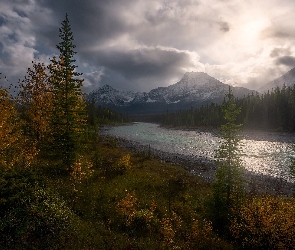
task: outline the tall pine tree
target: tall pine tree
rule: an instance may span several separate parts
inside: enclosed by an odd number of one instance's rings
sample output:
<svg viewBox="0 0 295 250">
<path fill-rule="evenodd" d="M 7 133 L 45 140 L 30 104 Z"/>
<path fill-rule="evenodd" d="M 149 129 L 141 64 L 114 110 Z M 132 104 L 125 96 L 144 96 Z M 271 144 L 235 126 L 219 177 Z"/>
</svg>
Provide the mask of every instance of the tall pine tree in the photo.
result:
<svg viewBox="0 0 295 250">
<path fill-rule="evenodd" d="M 236 107 L 235 100 L 231 88 L 229 88 L 229 91 L 226 95 L 226 99 L 222 106 L 223 116 L 224 114 L 225 124 L 221 126 L 221 130 L 220 135 L 222 140 L 216 155 L 218 168 L 216 172 L 216 179 L 214 185 L 213 197 L 211 206 L 212 210 L 212 220 L 215 227 L 221 233 L 226 233 L 230 222 L 233 210 L 238 208 L 243 196 L 243 184 L 242 167 L 240 157 L 240 151 L 239 146 L 240 140 L 237 134 L 240 130 L 242 125 L 236 124 L 236 119 L 242 109 Z"/>
<path fill-rule="evenodd" d="M 59 32 L 59 36 L 61 41 L 57 46 L 60 53 L 58 58 L 54 56 L 49 66 L 50 76 L 49 81 L 52 86 L 53 102 L 53 108 L 51 124 L 53 141 L 51 147 L 55 160 L 58 160 L 60 164 L 67 169 L 74 163 L 79 147 L 79 140 L 84 128 L 86 121 L 86 106 L 84 100 L 84 95 L 81 89 L 83 80 L 77 78 L 83 74 L 76 72 L 76 68 L 74 56 L 76 54 L 75 50 L 74 40 L 67 14 L 65 19 L 62 23 Z"/>
</svg>

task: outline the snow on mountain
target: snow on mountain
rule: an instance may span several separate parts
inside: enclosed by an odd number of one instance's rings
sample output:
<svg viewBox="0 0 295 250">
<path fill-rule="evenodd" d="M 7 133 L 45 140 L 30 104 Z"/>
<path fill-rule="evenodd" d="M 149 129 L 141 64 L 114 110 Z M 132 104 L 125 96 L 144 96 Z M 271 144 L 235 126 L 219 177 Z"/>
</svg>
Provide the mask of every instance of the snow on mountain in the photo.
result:
<svg viewBox="0 0 295 250">
<path fill-rule="evenodd" d="M 148 110 L 151 112 L 154 110 L 163 111 L 173 107 L 173 110 L 188 108 L 193 106 L 197 107 L 203 104 L 214 102 L 221 102 L 228 91 L 229 85 L 223 83 L 203 72 L 190 72 L 184 74 L 183 78 L 175 84 L 165 87 L 159 87 L 150 91 L 149 93 L 142 92 L 122 91 L 117 90 L 108 85 L 106 85 L 92 92 L 88 96 L 88 100 L 93 100 L 98 104 L 108 106 L 122 111 L 122 107 L 127 113 L 131 110 L 136 110 L 133 112 L 144 112 Z M 233 92 L 236 97 L 240 98 L 252 93 L 253 91 L 246 89 L 246 88 L 232 87 Z"/>
<path fill-rule="evenodd" d="M 264 86 L 259 89 L 258 88 L 258 92 L 263 93 L 267 92 L 268 90 L 271 91 L 277 87 L 282 88 L 284 84 L 287 87 L 292 87 L 295 83 L 295 68 L 292 69 L 280 77 L 268 83 Z"/>
<path fill-rule="evenodd" d="M 173 85 L 171 85 L 166 88 L 167 98 L 170 102 L 174 102 L 180 100 L 187 102 L 198 100 L 204 101 L 211 98 L 214 98 L 222 92 L 226 88 L 228 91 L 228 86 L 225 87 L 225 84 L 221 83 L 221 82 L 205 73 L 201 72 L 191 72 L 185 74 L 183 78 L 177 83 Z"/>
<path fill-rule="evenodd" d="M 223 98 L 226 92 L 228 91 L 229 85 L 225 84 L 203 72 L 190 72 L 185 74 L 181 80 L 175 84 L 171 85 L 167 87 L 161 87 L 151 90 L 148 95 L 151 99 L 159 101 L 165 101 L 168 105 L 169 103 L 184 102 L 201 102 L 213 100 L 217 98 Z M 232 87 L 234 94 L 238 97 L 242 97 L 252 91 L 242 88 L 236 87 Z"/>
<path fill-rule="evenodd" d="M 90 100 L 94 100 L 96 104 L 97 103 L 102 104 L 112 104 L 116 106 L 120 106 L 125 105 L 132 102 L 136 97 L 136 93 L 135 93 L 131 91 L 120 91 L 113 88 L 109 85 L 104 85 L 104 86 L 100 88 L 89 93 L 88 98 Z"/>
</svg>

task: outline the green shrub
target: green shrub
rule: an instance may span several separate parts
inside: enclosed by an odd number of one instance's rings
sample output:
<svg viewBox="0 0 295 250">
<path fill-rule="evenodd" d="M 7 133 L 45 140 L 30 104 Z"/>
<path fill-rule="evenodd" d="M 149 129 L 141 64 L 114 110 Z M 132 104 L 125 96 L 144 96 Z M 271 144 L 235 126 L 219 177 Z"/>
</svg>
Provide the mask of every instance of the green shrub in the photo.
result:
<svg viewBox="0 0 295 250">
<path fill-rule="evenodd" d="M 61 198 L 43 185 L 41 180 L 34 171 L 27 169 L 1 169 L 0 186 L 0 247 L 4 249 L 59 249 L 73 236 L 75 232 L 72 227 L 72 222 L 74 215 Z"/>
</svg>

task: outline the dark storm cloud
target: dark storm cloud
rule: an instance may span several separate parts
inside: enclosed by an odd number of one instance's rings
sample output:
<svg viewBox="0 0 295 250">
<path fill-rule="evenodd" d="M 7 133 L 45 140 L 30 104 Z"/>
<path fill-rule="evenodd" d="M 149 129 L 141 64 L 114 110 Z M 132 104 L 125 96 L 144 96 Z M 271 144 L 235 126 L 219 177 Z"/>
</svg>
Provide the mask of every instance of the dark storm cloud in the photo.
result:
<svg viewBox="0 0 295 250">
<path fill-rule="evenodd" d="M 290 55 L 291 53 L 291 49 L 289 48 L 275 48 L 271 51 L 270 56 L 271 58 L 272 56 L 272 58 L 286 55 Z"/>
<path fill-rule="evenodd" d="M 123 20 L 121 15 L 122 7 L 128 4 L 128 0 L 122 4 L 122 1 L 116 0 L 107 1 L 103 0 L 88 0 L 82 1 L 78 0 L 64 1 L 56 1 L 46 0 L 41 2 L 40 7 L 51 10 L 54 17 L 52 19 L 53 23 L 51 25 L 57 34 L 58 29 L 56 29 L 64 18 L 66 13 L 68 12 L 69 18 L 76 42 L 77 46 L 81 47 L 86 46 L 91 46 L 117 36 L 117 35 L 126 31 L 126 20 Z M 43 17 L 41 16 L 37 16 L 37 20 Z M 45 34 L 46 37 L 53 34 Z"/>
<path fill-rule="evenodd" d="M 149 1 L 151 2 L 128 0 L 113 0 L 109 1 L 101 0 L 90 0 L 82 1 L 78 0 L 66 1 L 56 1 L 46 0 L 41 2 L 40 9 L 50 9 L 52 17 L 51 20 L 42 21 L 43 15 L 36 14 L 35 22 L 41 27 L 39 31 L 46 39 L 55 39 L 55 43 L 60 22 L 64 19 L 65 13 L 68 13 L 71 24 L 74 34 L 76 44 L 80 51 L 91 48 L 103 43 L 108 43 L 111 39 L 115 40 L 122 35 L 127 34 L 134 39 L 149 46 L 160 45 L 176 47 L 184 47 L 187 49 L 193 49 L 196 44 L 206 44 L 210 33 L 205 36 L 200 36 L 197 40 L 193 38 L 196 31 L 192 33 L 190 29 L 194 28 L 206 30 L 210 28 L 207 19 L 206 21 L 199 19 L 197 14 L 188 14 L 187 11 L 198 5 L 198 1 L 190 1 L 192 0 L 170 2 L 160 1 Z M 222 29 L 227 30 L 228 28 L 225 23 L 218 25 Z M 200 22 L 202 25 L 195 26 L 195 22 Z"/>
<path fill-rule="evenodd" d="M 174 40 L 176 44 L 178 39 L 173 38 L 173 32 L 169 32 L 174 23 L 168 23 L 176 17 L 167 15 L 170 10 L 166 9 L 165 5 L 157 11 L 153 17 L 155 21 L 153 25 L 150 9 L 144 10 L 142 6 L 138 6 L 138 11 L 143 11 L 145 17 L 141 17 L 136 16 L 136 11 L 131 12 L 134 16 L 125 14 L 131 11 L 135 2 L 130 0 L 124 1 L 124 5 L 121 0 L 103 1 L 92 0 L 80 1 L 76 0 L 70 1 L 52 1 L 46 0 L 39 3 L 39 9 L 49 14 L 44 18 L 41 12 L 32 17 L 38 33 L 38 49 L 43 52 L 42 43 L 54 49 L 59 40 L 58 37 L 58 29 L 67 12 L 74 35 L 77 53 L 80 62 L 87 62 L 92 67 L 94 71 L 98 68 L 104 68 L 106 73 L 97 78 L 88 74 L 84 74 L 87 78 L 88 85 L 85 89 L 95 88 L 98 82 L 113 84 L 120 81 L 126 87 L 131 84 L 135 84 L 138 89 L 153 85 L 155 77 L 163 79 L 176 74 L 180 77 L 185 72 L 183 68 L 193 66 L 192 59 L 188 53 L 176 50 L 168 50 L 161 48 L 155 47 L 154 44 L 162 44 L 163 40 L 167 37 L 168 44 Z M 133 48 L 133 44 L 129 44 L 129 40 L 119 42 L 120 38 L 127 34 L 137 43 L 145 42 L 143 48 Z M 156 25 L 169 24 L 164 36 L 162 30 L 156 32 Z M 182 7 L 192 3 L 190 1 L 181 2 Z M 174 24 L 174 30 L 185 32 L 182 26 L 178 30 Z M 152 1 L 149 8 L 153 7 Z M 184 34 L 178 37 L 185 37 L 185 33 Z M 148 84 L 148 79 L 153 82 Z M 109 45 L 114 42 L 114 46 Z"/>
<path fill-rule="evenodd" d="M 282 65 L 281 64 L 288 66 L 293 67 L 295 66 L 295 57 L 291 56 L 282 56 L 284 57 L 280 57 L 276 60 L 276 64 L 278 65 Z"/>
<path fill-rule="evenodd" d="M 1 26 L 5 23 L 7 22 L 4 17 L 0 16 L 0 26 Z"/>
<path fill-rule="evenodd" d="M 268 27 L 261 32 L 261 37 L 266 38 L 289 39 L 293 39 L 295 36 L 295 28 L 293 24 L 293 18 L 292 20 L 286 19 L 286 20 L 282 18 L 284 20 L 278 20 L 274 19 L 269 27 Z"/>
<path fill-rule="evenodd" d="M 103 65 L 111 69 L 119 72 L 128 79 L 132 79 L 141 78 L 145 77 L 149 75 L 156 75 L 160 76 L 164 72 L 170 72 L 175 71 L 178 67 L 187 66 L 190 64 L 190 59 L 187 53 L 183 52 L 172 51 L 168 51 L 158 48 L 145 48 L 129 51 L 106 51 L 108 52 L 101 51 L 97 54 L 100 58 L 97 60 Z"/>
<path fill-rule="evenodd" d="M 230 25 L 226 22 L 222 22 L 213 19 L 219 19 L 218 15 L 212 18 L 211 13 L 204 17 L 202 12 L 196 13 L 192 10 L 199 5 L 199 1 L 192 0 L 180 1 L 151 1 L 147 2 L 143 1 L 125 0 L 113 0 L 109 1 L 101 0 L 92 0 L 80 1 L 76 0 L 68 1 L 51 1 L 47 0 L 42 2 L 42 7 L 51 10 L 54 17 L 51 21 L 47 21 L 54 29 L 56 35 L 59 24 L 64 17 L 65 13 L 68 13 L 72 27 L 76 40 L 76 45 L 81 50 L 88 49 L 103 43 L 108 43 L 111 39 L 115 40 L 122 35 L 127 34 L 135 40 L 149 46 L 160 45 L 193 50 L 196 45 L 206 46 L 209 40 L 213 40 L 220 33 L 208 32 L 213 26 L 218 28 L 215 30 L 229 31 Z M 53 33 L 44 28 L 48 34 L 47 36 L 52 38 Z M 206 34 L 199 36 L 196 40 L 195 36 L 197 33 Z"/>
<path fill-rule="evenodd" d="M 122 90 L 125 85 L 127 90 L 131 90 L 133 85 L 135 85 L 135 89 L 139 91 L 140 89 L 147 90 L 158 86 L 159 82 L 155 81 L 156 78 L 164 84 L 168 84 L 163 80 L 170 76 L 180 75 L 186 73 L 182 69 L 182 67 L 188 67 L 193 66 L 190 60 L 190 56 L 186 52 L 166 50 L 163 48 L 140 48 L 138 49 L 123 51 L 114 51 L 110 50 L 106 51 L 100 51 L 93 55 L 89 54 L 88 57 L 95 65 L 104 65 L 105 72 L 101 77 L 101 84 L 110 84 L 118 86 Z M 97 81 L 94 79 L 89 79 L 92 85 L 97 85 Z"/>
<path fill-rule="evenodd" d="M 125 90 L 130 91 L 128 90 L 137 91 L 145 91 L 145 89 L 143 89 L 141 85 L 140 89 L 137 83 L 129 80 L 128 80 L 124 77 L 117 71 L 106 69 L 104 73 L 104 77 L 102 78 L 100 82 L 97 82 L 92 85 L 97 88 L 107 84 L 119 90 Z"/>
<path fill-rule="evenodd" d="M 262 36 L 264 37 L 273 38 L 277 38 L 286 39 L 294 37 L 294 32 L 291 31 L 283 28 L 279 28 L 271 27 L 273 28 L 268 28 L 262 32 Z"/>
<path fill-rule="evenodd" d="M 124 1 L 124 5 L 120 0 L 114 1 L 91 0 L 81 1 L 76 0 L 68 1 L 52 1 L 47 0 L 43 1 L 38 1 L 36 7 L 37 11 L 30 16 L 32 23 L 32 28 L 36 34 L 36 55 L 57 53 L 56 46 L 59 42 L 58 31 L 60 24 L 64 18 L 66 13 L 68 13 L 71 26 L 74 36 L 74 42 L 76 46 L 77 56 L 80 62 L 88 62 L 91 67 L 94 71 L 98 68 L 105 68 L 114 73 L 118 70 L 116 79 L 121 78 L 132 80 L 143 77 L 147 74 L 151 74 L 155 73 L 161 75 L 161 66 L 165 72 L 169 66 L 164 64 L 163 61 L 156 62 L 156 59 L 165 58 L 172 61 L 166 64 L 174 64 L 176 59 L 171 56 L 164 56 L 170 53 L 160 53 L 161 57 L 157 57 L 153 52 L 149 53 L 143 53 L 115 48 L 117 52 L 113 52 L 113 48 L 105 48 L 103 44 L 107 44 L 112 40 L 116 41 L 120 35 L 134 32 L 134 27 L 128 19 L 124 18 L 125 10 L 133 1 Z M 97 77 L 94 73 L 92 77 L 89 73 L 83 75 L 87 77 L 88 85 L 85 89 L 91 89 L 91 84 L 94 84 L 103 79 L 103 76 Z M 109 74 L 108 79 L 112 81 Z"/>
<path fill-rule="evenodd" d="M 221 31 L 228 32 L 230 29 L 229 23 L 225 22 L 219 22 L 220 28 Z"/>
</svg>

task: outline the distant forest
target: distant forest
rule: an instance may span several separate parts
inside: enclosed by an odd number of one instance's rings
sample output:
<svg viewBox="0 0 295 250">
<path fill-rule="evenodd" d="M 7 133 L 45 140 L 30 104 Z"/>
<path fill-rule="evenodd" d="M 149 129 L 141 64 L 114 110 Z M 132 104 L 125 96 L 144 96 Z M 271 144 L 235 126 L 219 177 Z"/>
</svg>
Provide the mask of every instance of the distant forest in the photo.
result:
<svg viewBox="0 0 295 250">
<path fill-rule="evenodd" d="M 95 105 L 95 103 L 90 101 L 91 102 L 87 102 L 88 120 L 88 124 L 93 126 L 96 125 L 102 126 L 106 125 L 110 125 L 116 123 L 123 123 L 128 122 L 128 118 L 126 115 L 116 112 L 116 111 L 105 108 L 104 107 Z"/>
<path fill-rule="evenodd" d="M 236 99 L 237 108 L 241 108 L 241 112 L 237 118 L 237 122 L 244 125 L 244 128 L 251 129 L 295 132 L 295 86 L 291 87 L 283 86 L 281 89 L 277 87 L 277 88 L 264 94 L 255 94 L 249 95 L 241 99 Z M 211 105 L 207 105 L 197 108 L 192 108 L 188 110 L 183 110 L 175 112 L 167 112 L 166 114 L 150 116 L 148 118 L 149 121 L 159 123 L 164 126 L 175 127 L 219 127 L 225 122 L 222 114 L 221 105 L 212 103 Z"/>
</svg>

